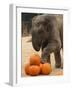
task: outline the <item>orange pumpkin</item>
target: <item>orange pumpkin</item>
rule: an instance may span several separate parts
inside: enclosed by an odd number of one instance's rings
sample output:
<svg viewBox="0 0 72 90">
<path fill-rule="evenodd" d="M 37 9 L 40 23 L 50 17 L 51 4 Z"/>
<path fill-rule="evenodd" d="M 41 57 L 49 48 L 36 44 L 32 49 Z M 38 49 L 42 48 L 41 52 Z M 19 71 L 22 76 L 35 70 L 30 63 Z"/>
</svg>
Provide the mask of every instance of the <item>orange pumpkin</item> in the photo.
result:
<svg viewBox="0 0 72 90">
<path fill-rule="evenodd" d="M 47 75 L 51 73 L 52 69 L 50 64 L 48 63 L 44 63 L 42 66 L 42 74 Z"/>
<path fill-rule="evenodd" d="M 29 66 L 29 75 L 34 76 L 39 75 L 40 71 L 40 67 L 36 65 L 33 65 Z"/>
<path fill-rule="evenodd" d="M 40 63 L 40 75 L 42 72 L 42 65 L 44 65 Z"/>
<path fill-rule="evenodd" d="M 37 54 L 33 54 L 35 55 L 30 56 L 30 65 L 40 65 L 40 56 Z"/>
<path fill-rule="evenodd" d="M 28 62 L 25 66 L 25 72 L 28 76 L 29 74 L 29 70 L 30 64 Z"/>
</svg>

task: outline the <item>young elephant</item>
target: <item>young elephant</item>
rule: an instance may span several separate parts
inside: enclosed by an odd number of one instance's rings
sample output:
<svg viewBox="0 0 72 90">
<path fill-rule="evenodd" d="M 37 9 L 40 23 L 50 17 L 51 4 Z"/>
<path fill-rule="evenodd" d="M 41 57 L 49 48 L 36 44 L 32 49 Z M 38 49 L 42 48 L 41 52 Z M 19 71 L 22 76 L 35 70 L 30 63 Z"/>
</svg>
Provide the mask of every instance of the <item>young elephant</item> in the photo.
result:
<svg viewBox="0 0 72 90">
<path fill-rule="evenodd" d="M 32 42 L 33 48 L 37 51 L 39 51 L 41 47 L 42 51 L 42 56 L 41 54 L 42 62 L 41 60 L 42 63 L 49 62 L 50 64 L 50 55 L 53 51 L 55 55 L 56 68 L 57 66 L 57 68 L 61 67 L 61 58 L 60 51 L 62 47 L 63 49 L 63 15 L 38 15 L 34 17 L 32 21 Z"/>
</svg>

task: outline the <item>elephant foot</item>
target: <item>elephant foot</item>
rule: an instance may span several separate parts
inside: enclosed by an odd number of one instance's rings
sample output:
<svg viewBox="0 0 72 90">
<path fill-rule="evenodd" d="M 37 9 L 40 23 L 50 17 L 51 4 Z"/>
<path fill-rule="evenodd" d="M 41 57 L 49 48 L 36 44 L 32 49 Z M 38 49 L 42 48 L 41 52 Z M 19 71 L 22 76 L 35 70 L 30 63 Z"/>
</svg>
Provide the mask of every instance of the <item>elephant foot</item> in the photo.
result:
<svg viewBox="0 0 72 90">
<path fill-rule="evenodd" d="M 59 68 L 63 69 L 63 65 L 61 64 L 57 64 L 56 63 L 55 68 Z"/>
<path fill-rule="evenodd" d="M 45 60 L 41 60 L 42 65 L 43 64 L 48 62 Z"/>
<path fill-rule="evenodd" d="M 51 65 L 51 62 L 47 60 L 41 60 L 42 65 L 43 64 L 46 63 L 50 63 Z"/>
<path fill-rule="evenodd" d="M 61 69 L 63 69 L 63 62 L 61 65 Z"/>
<path fill-rule="evenodd" d="M 56 68 L 61 68 L 61 65 L 56 64 L 55 67 Z"/>
<path fill-rule="evenodd" d="M 58 51 L 54 53 L 55 55 L 55 63 L 56 63 L 55 67 L 57 68 L 61 68 L 61 58 L 60 51 Z"/>
</svg>

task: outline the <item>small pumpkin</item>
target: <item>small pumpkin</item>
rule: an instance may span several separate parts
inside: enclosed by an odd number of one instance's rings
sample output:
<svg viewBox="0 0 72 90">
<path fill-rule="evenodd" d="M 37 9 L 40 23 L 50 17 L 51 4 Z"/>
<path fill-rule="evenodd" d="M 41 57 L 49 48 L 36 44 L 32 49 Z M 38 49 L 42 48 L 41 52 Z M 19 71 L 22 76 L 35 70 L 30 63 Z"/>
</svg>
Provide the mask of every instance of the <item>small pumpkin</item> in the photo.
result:
<svg viewBox="0 0 72 90">
<path fill-rule="evenodd" d="M 29 75 L 34 76 L 39 75 L 40 71 L 40 67 L 36 65 L 33 65 L 29 66 Z"/>
<path fill-rule="evenodd" d="M 27 63 L 25 66 L 25 72 L 28 76 L 29 75 L 29 71 L 30 63 Z"/>
<path fill-rule="evenodd" d="M 42 65 L 44 64 L 40 63 L 40 75 L 42 72 Z"/>
<path fill-rule="evenodd" d="M 48 63 L 44 63 L 42 66 L 42 73 L 43 75 L 47 75 L 51 73 L 52 69 L 50 64 Z"/>
<path fill-rule="evenodd" d="M 40 57 L 38 54 L 33 54 L 35 55 L 30 56 L 30 65 L 40 65 L 40 60 L 41 62 Z"/>
</svg>

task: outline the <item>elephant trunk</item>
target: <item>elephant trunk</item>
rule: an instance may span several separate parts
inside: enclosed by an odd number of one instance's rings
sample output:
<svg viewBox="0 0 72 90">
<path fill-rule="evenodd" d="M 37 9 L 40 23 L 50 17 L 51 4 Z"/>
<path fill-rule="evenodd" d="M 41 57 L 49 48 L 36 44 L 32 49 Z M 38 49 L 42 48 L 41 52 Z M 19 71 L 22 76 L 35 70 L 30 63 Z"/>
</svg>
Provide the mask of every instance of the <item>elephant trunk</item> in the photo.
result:
<svg viewBox="0 0 72 90">
<path fill-rule="evenodd" d="M 35 50 L 38 51 L 40 50 L 40 45 L 38 44 L 38 40 L 37 42 L 33 37 L 32 39 L 32 45 Z"/>
<path fill-rule="evenodd" d="M 36 33 L 32 32 L 32 44 L 33 48 L 37 51 L 39 51 L 41 46 L 41 41 L 39 39 L 41 38 L 38 38 L 38 35 Z"/>
</svg>

